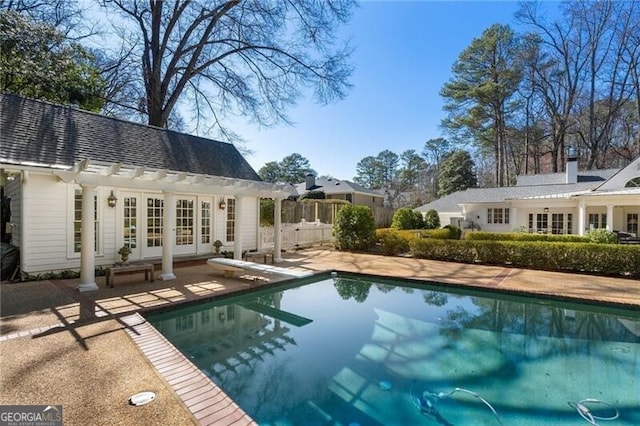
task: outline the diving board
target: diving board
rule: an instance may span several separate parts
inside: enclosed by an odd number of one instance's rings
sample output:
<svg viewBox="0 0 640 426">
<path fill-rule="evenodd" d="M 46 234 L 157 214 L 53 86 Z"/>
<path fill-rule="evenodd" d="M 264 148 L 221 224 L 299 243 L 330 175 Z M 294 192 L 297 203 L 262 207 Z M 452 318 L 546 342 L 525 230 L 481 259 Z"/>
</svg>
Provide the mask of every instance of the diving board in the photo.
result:
<svg viewBox="0 0 640 426">
<path fill-rule="evenodd" d="M 226 277 L 230 278 L 233 277 L 236 272 L 244 272 L 248 271 L 282 275 L 299 278 L 311 276 L 313 273 L 309 271 L 298 271 L 287 268 L 278 267 L 273 265 L 262 264 L 234 259 L 222 258 L 212 258 L 207 260 L 207 263 L 215 269 L 223 271 Z"/>
</svg>

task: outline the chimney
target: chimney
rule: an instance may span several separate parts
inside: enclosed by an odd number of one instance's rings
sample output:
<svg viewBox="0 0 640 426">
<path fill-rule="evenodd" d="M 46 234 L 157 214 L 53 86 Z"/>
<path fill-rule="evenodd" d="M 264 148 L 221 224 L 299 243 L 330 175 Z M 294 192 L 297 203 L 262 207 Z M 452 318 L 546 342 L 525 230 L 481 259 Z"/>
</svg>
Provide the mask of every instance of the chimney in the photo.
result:
<svg viewBox="0 0 640 426">
<path fill-rule="evenodd" d="M 308 173 L 306 176 L 305 182 L 306 184 L 306 190 L 310 190 L 314 188 L 316 185 L 315 181 L 315 177 L 312 173 Z"/>
<path fill-rule="evenodd" d="M 573 147 L 568 147 L 567 152 L 567 162 L 565 171 L 566 175 L 566 184 L 572 184 L 577 183 L 578 163 L 578 157 Z"/>
</svg>

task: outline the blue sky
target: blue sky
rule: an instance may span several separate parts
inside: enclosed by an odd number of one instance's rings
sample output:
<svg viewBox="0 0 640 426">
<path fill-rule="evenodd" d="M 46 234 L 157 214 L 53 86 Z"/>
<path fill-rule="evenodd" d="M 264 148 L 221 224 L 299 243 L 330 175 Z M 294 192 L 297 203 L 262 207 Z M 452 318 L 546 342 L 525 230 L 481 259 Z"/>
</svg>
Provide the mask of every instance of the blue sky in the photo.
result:
<svg viewBox="0 0 640 426">
<path fill-rule="evenodd" d="M 369 1 L 364 0 L 355 12 L 350 25 L 344 29 L 345 35 L 351 35 L 355 49 L 353 60 L 356 68 L 351 80 L 353 88 L 346 99 L 333 104 L 322 106 L 315 104 L 312 99 L 302 99 L 297 106 L 288 112 L 294 126 L 284 125 L 263 129 L 236 119 L 231 127 L 245 139 L 247 148 L 254 152 L 246 158 L 257 171 L 268 161 L 279 161 L 286 156 L 296 152 L 307 158 L 318 175 L 329 175 L 341 179 L 352 180 L 356 173 L 356 165 L 363 158 L 388 149 L 400 155 L 406 149 L 414 149 L 420 154 L 426 140 L 444 136 L 439 126 L 444 115 L 442 109 L 443 102 L 438 92 L 450 76 L 451 67 L 460 53 L 487 28 L 494 23 L 513 24 L 513 16 L 519 5 L 514 1 Z"/>
</svg>

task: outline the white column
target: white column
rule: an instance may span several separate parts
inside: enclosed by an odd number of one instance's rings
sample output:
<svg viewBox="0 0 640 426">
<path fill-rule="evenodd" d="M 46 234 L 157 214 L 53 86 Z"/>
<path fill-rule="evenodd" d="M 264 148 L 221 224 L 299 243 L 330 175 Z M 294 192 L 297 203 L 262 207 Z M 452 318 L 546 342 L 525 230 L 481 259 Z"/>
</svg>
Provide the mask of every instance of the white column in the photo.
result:
<svg viewBox="0 0 640 426">
<path fill-rule="evenodd" d="M 96 186 L 81 185 L 82 191 L 81 239 L 81 257 L 80 263 L 81 269 L 80 278 L 81 282 L 77 288 L 80 292 L 99 290 L 95 280 L 95 208 L 94 201 L 96 194 Z"/>
<path fill-rule="evenodd" d="M 174 193 L 168 192 L 164 192 L 163 225 L 163 236 L 162 241 L 163 245 L 162 250 L 162 273 L 159 277 L 163 280 L 172 280 L 176 278 L 173 272 L 173 247 L 175 242 L 176 224 L 176 206 Z"/>
<path fill-rule="evenodd" d="M 256 222 L 256 236 L 257 234 L 256 248 L 259 252 L 263 247 L 262 241 L 261 222 L 261 200 L 259 197 L 257 200 L 256 216 L 258 219 Z"/>
<path fill-rule="evenodd" d="M 520 226 L 518 222 L 517 223 L 518 217 L 518 208 L 510 208 L 510 215 L 509 222 L 510 220 L 511 229 Z"/>
<path fill-rule="evenodd" d="M 281 219 L 282 203 L 282 199 L 276 198 L 274 201 L 274 235 L 273 237 L 274 241 L 273 262 L 282 262 L 281 253 L 282 240 L 281 227 Z"/>
<path fill-rule="evenodd" d="M 240 196 L 235 196 L 235 212 L 234 243 L 234 259 L 241 260 L 243 248 L 242 244 L 244 227 L 243 219 L 244 213 L 244 197 Z"/>
<path fill-rule="evenodd" d="M 578 206 L 578 235 L 584 235 L 585 233 L 586 216 L 586 212 L 585 205 L 583 200 L 580 200 Z"/>
<path fill-rule="evenodd" d="M 612 205 L 607 205 L 607 216 L 606 229 L 609 231 L 613 231 L 613 210 L 614 206 Z"/>
</svg>

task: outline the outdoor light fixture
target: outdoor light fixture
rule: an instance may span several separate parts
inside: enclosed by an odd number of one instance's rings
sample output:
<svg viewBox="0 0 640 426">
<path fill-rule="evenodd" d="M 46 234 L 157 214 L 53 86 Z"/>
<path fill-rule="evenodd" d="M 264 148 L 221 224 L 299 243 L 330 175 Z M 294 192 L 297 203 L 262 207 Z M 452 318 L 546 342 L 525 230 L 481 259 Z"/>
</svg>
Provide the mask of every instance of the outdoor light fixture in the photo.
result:
<svg viewBox="0 0 640 426">
<path fill-rule="evenodd" d="M 221 198 L 220 202 L 219 203 L 219 208 L 223 210 L 226 208 L 226 203 L 224 199 L 225 198 Z"/>
<path fill-rule="evenodd" d="M 550 212 L 549 211 L 549 208 L 547 207 L 546 207 L 542 210 L 546 213 Z"/>
<path fill-rule="evenodd" d="M 117 197 L 114 194 L 113 190 L 111 190 L 111 192 L 108 198 L 107 197 L 108 205 L 108 206 L 112 208 L 116 206 L 117 201 Z"/>
</svg>

